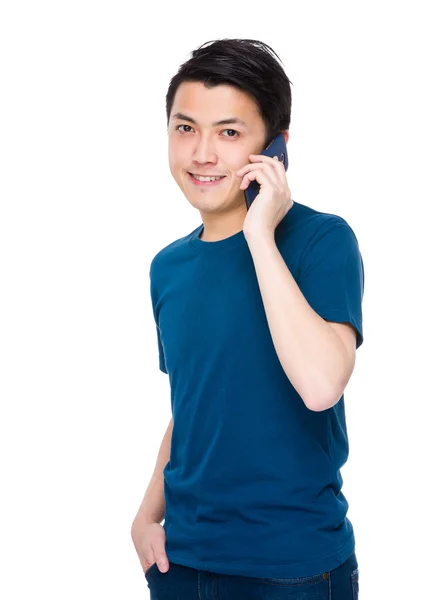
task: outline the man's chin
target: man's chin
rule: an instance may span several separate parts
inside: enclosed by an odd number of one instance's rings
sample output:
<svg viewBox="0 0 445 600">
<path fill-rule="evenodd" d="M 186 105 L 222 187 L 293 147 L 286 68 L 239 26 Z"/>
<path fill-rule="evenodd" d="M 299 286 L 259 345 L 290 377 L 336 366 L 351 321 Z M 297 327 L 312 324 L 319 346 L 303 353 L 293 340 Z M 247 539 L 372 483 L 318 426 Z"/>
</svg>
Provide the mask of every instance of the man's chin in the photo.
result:
<svg viewBox="0 0 445 600">
<path fill-rule="evenodd" d="M 217 196 L 209 197 L 211 196 L 198 198 L 194 195 L 190 194 L 186 195 L 187 199 L 192 206 L 198 210 L 208 212 L 218 212 L 222 210 L 226 209 L 233 205 L 234 201 L 229 199 L 226 197 L 215 197 Z"/>
<path fill-rule="evenodd" d="M 191 190 L 188 186 L 182 190 L 189 203 L 196 209 L 200 211 L 212 213 L 213 212 L 224 212 L 231 211 L 235 209 L 246 209 L 244 192 L 239 190 L 232 190 L 232 194 L 222 193 L 199 193 L 199 190 Z"/>
</svg>

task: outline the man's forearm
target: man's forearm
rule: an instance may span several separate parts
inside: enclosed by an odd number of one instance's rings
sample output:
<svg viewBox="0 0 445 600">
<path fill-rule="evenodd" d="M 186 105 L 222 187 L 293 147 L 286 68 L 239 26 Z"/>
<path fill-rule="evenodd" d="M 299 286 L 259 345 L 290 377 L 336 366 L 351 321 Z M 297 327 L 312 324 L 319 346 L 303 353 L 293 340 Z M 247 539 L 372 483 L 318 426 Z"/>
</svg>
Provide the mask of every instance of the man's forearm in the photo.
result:
<svg viewBox="0 0 445 600">
<path fill-rule="evenodd" d="M 146 491 L 139 509 L 133 522 L 141 520 L 149 522 L 156 522 L 160 523 L 164 519 L 165 513 L 164 478 L 163 471 L 170 458 L 171 439 L 173 423 L 173 419 L 171 419 L 167 428 L 160 446 L 155 467 L 149 484 Z"/>
<path fill-rule="evenodd" d="M 306 300 L 278 249 L 273 236 L 266 234 L 246 237 L 253 260 L 269 327 L 276 352 L 286 375 L 307 406 L 312 410 L 317 410 L 320 406 L 329 405 L 340 397 L 350 375 L 347 351 L 341 339 L 327 322 L 315 312 Z"/>
</svg>

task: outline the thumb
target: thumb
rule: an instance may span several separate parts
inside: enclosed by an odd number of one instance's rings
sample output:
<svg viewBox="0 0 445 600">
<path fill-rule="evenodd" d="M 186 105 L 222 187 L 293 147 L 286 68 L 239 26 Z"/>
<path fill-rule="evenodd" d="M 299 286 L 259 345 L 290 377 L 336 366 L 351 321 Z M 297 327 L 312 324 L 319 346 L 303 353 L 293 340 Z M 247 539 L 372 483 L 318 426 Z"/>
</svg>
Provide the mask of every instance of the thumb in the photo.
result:
<svg viewBox="0 0 445 600">
<path fill-rule="evenodd" d="M 152 545 L 153 551 L 155 558 L 155 560 L 161 572 L 165 572 L 169 569 L 169 562 L 166 554 L 165 547 L 165 542 L 158 539 Z"/>
<path fill-rule="evenodd" d="M 168 571 L 169 567 L 169 562 L 166 554 L 163 550 L 157 557 L 156 561 L 161 572 L 164 572 Z"/>
</svg>

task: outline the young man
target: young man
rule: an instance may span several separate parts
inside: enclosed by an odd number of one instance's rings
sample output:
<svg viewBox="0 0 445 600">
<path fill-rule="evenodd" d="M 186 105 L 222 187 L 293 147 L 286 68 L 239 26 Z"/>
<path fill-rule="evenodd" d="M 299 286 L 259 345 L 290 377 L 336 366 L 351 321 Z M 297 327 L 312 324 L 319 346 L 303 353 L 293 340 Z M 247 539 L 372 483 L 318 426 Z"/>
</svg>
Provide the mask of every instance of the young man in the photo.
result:
<svg viewBox="0 0 445 600">
<path fill-rule="evenodd" d="M 343 392 L 353 372 L 356 350 L 363 341 L 361 306 L 364 288 L 363 263 L 355 234 L 344 218 L 293 202 L 282 163 L 259 154 L 280 131 L 288 142 L 291 107 L 290 81 L 266 44 L 257 41 L 223 39 L 198 48 L 170 82 L 167 98 L 170 171 L 187 200 L 201 213 L 202 225 L 165 247 L 153 259 L 150 270 L 151 294 L 159 348 L 159 367 L 170 377 L 172 418 L 163 441 L 153 476 L 132 527 L 132 537 L 150 589 L 163 598 L 277 599 L 285 586 L 292 599 L 305 591 L 320 599 L 345 600 L 358 598 L 358 568 L 352 524 L 347 517 L 348 503 L 343 494 L 340 470 L 349 456 Z M 261 191 L 247 212 L 244 191 L 253 178 L 261 184 Z"/>
</svg>

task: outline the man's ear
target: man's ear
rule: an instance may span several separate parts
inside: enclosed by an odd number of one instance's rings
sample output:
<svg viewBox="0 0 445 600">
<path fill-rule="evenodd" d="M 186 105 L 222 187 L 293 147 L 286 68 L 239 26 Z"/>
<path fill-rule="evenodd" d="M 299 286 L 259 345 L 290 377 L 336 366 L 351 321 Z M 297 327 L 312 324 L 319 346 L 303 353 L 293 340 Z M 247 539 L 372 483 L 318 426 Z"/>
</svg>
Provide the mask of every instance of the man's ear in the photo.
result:
<svg viewBox="0 0 445 600">
<path fill-rule="evenodd" d="M 283 134 L 286 144 L 288 143 L 289 137 L 289 131 L 287 130 L 280 132 Z"/>
</svg>

